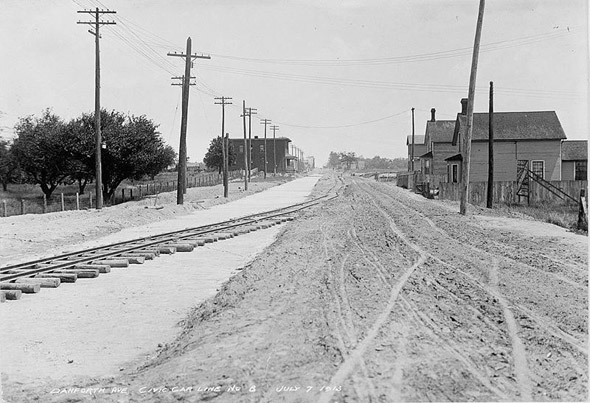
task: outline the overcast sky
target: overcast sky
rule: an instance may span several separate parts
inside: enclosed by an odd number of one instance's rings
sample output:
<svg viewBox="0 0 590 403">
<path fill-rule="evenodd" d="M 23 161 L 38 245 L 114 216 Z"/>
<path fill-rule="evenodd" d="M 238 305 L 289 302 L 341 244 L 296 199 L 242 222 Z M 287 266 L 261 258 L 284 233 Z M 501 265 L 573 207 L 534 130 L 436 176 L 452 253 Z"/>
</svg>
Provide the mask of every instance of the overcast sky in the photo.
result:
<svg viewBox="0 0 590 403">
<path fill-rule="evenodd" d="M 188 154 L 191 161 L 201 161 L 212 137 L 221 134 L 221 107 L 214 104 L 214 96 L 232 97 L 234 105 L 226 108 L 226 131 L 233 137 L 242 137 L 241 100 L 260 113 L 253 120 L 253 135 L 264 136 L 259 119 L 267 118 L 280 127 L 276 135 L 287 136 L 308 155 L 314 155 L 319 163 L 324 164 L 330 151 L 355 151 L 359 156 L 406 157 L 405 137 L 411 133 L 411 108 L 415 107 L 415 134 L 423 134 L 433 106 L 437 111 L 437 120 L 454 119 L 467 92 L 478 5 L 478 0 L 140 0 L 2 0 L 0 19 L 0 136 L 11 137 L 11 128 L 20 116 L 39 115 L 47 108 L 67 120 L 94 110 L 94 37 L 87 32 L 88 26 L 75 23 L 90 20 L 90 16 L 76 11 L 96 7 L 118 12 L 102 17 L 118 23 L 101 29 L 101 104 L 105 108 L 151 117 L 157 124 L 164 140 L 178 149 L 180 120 L 180 86 L 171 86 L 171 76 L 184 74 L 183 59 L 165 56 L 169 52 L 183 52 L 190 35 L 194 52 L 212 55 L 210 60 L 196 59 L 192 73 L 198 85 L 191 87 L 188 132 Z M 588 135 L 588 5 L 586 0 L 487 0 L 484 17 L 475 106 L 475 112 L 487 112 L 489 81 L 495 82 L 495 111 L 528 111 L 555 110 L 569 139 L 586 139 Z"/>
</svg>

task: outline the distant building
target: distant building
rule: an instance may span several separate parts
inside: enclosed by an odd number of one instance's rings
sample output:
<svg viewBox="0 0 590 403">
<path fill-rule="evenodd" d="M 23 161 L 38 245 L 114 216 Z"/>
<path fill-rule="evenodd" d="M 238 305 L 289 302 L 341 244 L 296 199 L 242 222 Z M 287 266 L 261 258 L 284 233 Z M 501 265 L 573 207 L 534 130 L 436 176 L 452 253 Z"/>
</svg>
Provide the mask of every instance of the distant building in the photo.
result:
<svg viewBox="0 0 590 403">
<path fill-rule="evenodd" d="M 275 167 L 274 165 L 276 160 L 276 173 L 294 172 L 294 160 L 297 158 L 289 154 L 289 144 L 291 140 L 285 137 L 276 137 L 275 139 L 267 138 L 266 143 L 267 173 L 275 173 Z M 251 169 L 257 168 L 262 173 L 265 169 L 264 156 L 265 140 L 256 136 L 251 139 Z M 245 170 L 245 161 L 244 154 L 245 150 L 243 138 L 230 138 L 233 148 L 237 155 L 236 160 L 236 164 L 230 167 L 231 170 Z"/>
<path fill-rule="evenodd" d="M 415 141 L 413 153 L 414 155 L 414 170 L 420 170 L 420 156 L 427 152 L 426 147 L 424 142 L 425 136 L 423 135 L 414 135 L 414 141 Z M 406 143 L 407 147 L 408 155 L 408 172 L 412 171 L 412 135 L 408 135 Z"/>
<path fill-rule="evenodd" d="M 431 120 L 426 123 L 426 128 L 424 138 L 424 154 L 418 154 L 419 160 L 419 165 L 414 164 L 416 170 L 420 170 L 423 174 L 434 175 L 447 175 L 447 164 L 445 159 L 454 155 L 458 152 L 458 147 L 452 144 L 453 138 L 453 133 L 455 126 L 455 120 L 436 120 L 435 114 L 436 110 L 432 107 L 431 112 Z"/>
<path fill-rule="evenodd" d="M 313 170 L 315 167 L 315 158 L 312 156 L 308 156 L 310 157 L 306 157 L 306 161 L 307 169 L 309 170 Z"/>
<path fill-rule="evenodd" d="M 564 140 L 561 144 L 561 180 L 587 180 L 587 172 L 588 140 Z"/>
</svg>

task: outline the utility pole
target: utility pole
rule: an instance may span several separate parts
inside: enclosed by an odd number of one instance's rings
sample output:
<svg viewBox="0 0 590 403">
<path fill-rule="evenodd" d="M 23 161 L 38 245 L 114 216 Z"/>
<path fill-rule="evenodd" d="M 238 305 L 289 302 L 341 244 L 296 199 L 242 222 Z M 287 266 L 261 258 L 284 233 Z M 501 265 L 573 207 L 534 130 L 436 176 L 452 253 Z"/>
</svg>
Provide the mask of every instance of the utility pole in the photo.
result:
<svg viewBox="0 0 590 403">
<path fill-rule="evenodd" d="M 275 125 L 270 126 L 270 128 L 273 132 L 273 149 L 274 169 L 274 175 L 276 176 L 277 171 L 276 152 L 276 131 L 279 130 L 279 127 Z"/>
<path fill-rule="evenodd" d="M 188 116 L 188 109 L 190 81 L 190 71 L 193 64 L 193 60 L 199 58 L 206 59 L 210 59 L 210 56 L 206 55 L 191 54 L 191 38 L 188 36 L 186 46 L 186 53 L 168 53 L 167 56 L 180 57 L 185 58 L 185 71 L 184 78 L 182 81 L 182 111 L 179 153 L 178 175 L 177 198 L 177 204 L 182 206 L 184 199 L 184 193 L 186 193 L 186 159 L 187 155 L 186 144 L 186 136 Z"/>
<path fill-rule="evenodd" d="M 251 124 L 252 116 L 253 114 L 257 114 L 257 109 L 249 107 L 250 108 L 246 108 L 247 112 L 247 116 L 249 117 L 248 141 L 248 182 L 252 181 L 251 180 L 251 176 L 252 154 L 251 132 Z"/>
<path fill-rule="evenodd" d="M 246 113 L 245 100 L 243 100 L 243 112 L 241 116 L 243 117 L 243 124 L 244 146 L 244 190 L 247 191 L 248 189 L 248 174 L 247 174 L 249 169 L 248 158 L 247 144 L 246 123 Z"/>
<path fill-rule="evenodd" d="M 224 197 L 227 198 L 228 196 L 229 179 L 228 175 L 229 157 L 229 133 L 226 133 L 225 136 L 223 144 L 223 148 L 225 151 L 225 155 L 226 157 L 224 163 Z"/>
<path fill-rule="evenodd" d="M 100 34 L 99 29 L 101 25 L 113 25 L 117 23 L 113 21 L 100 21 L 101 14 L 115 14 L 117 11 L 105 10 L 100 10 L 97 8 L 94 10 L 87 10 L 77 11 L 77 13 L 86 13 L 94 16 L 95 21 L 78 21 L 77 24 L 83 24 L 94 25 L 94 31 L 89 28 L 88 32 L 95 36 L 95 125 L 95 168 L 96 210 L 102 209 L 103 205 L 102 180 L 102 168 L 101 153 L 102 141 L 101 128 L 100 105 L 100 45 L 99 47 Z"/>
<path fill-rule="evenodd" d="M 411 155 L 411 171 L 413 175 L 414 169 L 414 151 L 415 135 L 414 116 L 414 112 L 415 108 L 413 107 L 411 108 L 412 116 L 412 136 Z"/>
<path fill-rule="evenodd" d="M 493 208 L 494 186 L 494 142 L 493 119 L 494 110 L 493 107 L 493 83 L 494 82 L 490 81 L 489 104 L 489 139 L 488 162 L 488 175 L 487 198 L 487 208 Z"/>
<path fill-rule="evenodd" d="M 259 123 L 264 124 L 264 179 L 266 179 L 267 171 L 267 127 L 271 122 L 272 121 L 268 119 L 264 119 Z"/>
<path fill-rule="evenodd" d="M 223 175 L 224 197 L 227 198 L 228 196 L 228 175 L 227 168 L 229 156 L 229 147 L 226 151 L 226 143 L 224 123 L 225 109 L 225 105 L 231 105 L 232 103 L 227 101 L 233 99 L 230 97 L 223 97 L 215 97 L 214 100 L 220 100 L 220 102 L 216 102 L 214 103 L 222 106 L 222 116 L 221 135 L 222 145 L 223 167 Z"/>
<path fill-rule="evenodd" d="M 485 4 L 485 0 L 480 0 L 474 45 L 471 69 L 469 86 L 467 110 L 467 127 L 466 134 L 464 139 L 462 181 L 460 189 L 460 214 L 466 215 L 469 185 L 470 163 L 471 142 L 473 127 L 473 115 L 477 69 L 481 34 Z"/>
</svg>

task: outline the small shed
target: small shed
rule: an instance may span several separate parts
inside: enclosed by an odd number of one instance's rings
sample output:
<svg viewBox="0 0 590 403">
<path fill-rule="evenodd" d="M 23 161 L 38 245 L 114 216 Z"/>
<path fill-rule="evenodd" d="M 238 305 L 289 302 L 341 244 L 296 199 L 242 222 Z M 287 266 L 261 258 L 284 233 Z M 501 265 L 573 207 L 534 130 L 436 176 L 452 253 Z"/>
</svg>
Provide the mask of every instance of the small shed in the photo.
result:
<svg viewBox="0 0 590 403">
<path fill-rule="evenodd" d="M 561 142 L 562 180 L 587 180 L 587 166 L 588 144 L 588 140 L 565 140 Z"/>
</svg>

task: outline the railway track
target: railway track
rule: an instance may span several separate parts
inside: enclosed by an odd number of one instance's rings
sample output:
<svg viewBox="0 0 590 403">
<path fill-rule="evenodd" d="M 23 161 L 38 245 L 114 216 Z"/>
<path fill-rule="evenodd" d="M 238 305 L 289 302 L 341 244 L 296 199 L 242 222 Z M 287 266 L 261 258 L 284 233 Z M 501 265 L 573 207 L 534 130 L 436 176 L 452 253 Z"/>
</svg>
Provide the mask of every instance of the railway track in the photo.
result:
<svg viewBox="0 0 590 403">
<path fill-rule="evenodd" d="M 256 230 L 268 228 L 294 219 L 294 215 L 300 211 L 335 197 L 333 193 L 285 207 L 212 224 L 154 235 L 77 251 L 7 266 L 0 268 L 0 302 L 20 299 L 23 293 L 36 294 L 43 288 L 54 288 L 65 282 L 74 283 L 80 278 L 97 278 L 100 274 L 109 273 L 113 267 L 127 267 L 131 264 L 140 264 L 156 258 L 162 254 L 172 254 L 178 252 L 190 252 L 201 245 L 227 239 Z"/>
</svg>

